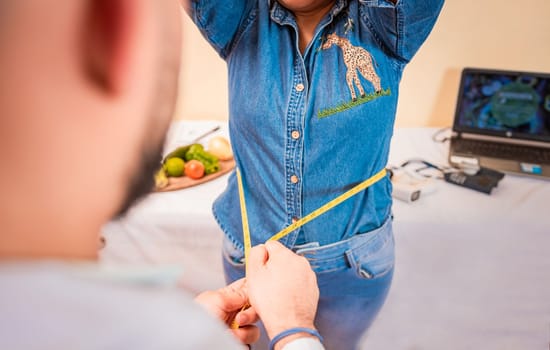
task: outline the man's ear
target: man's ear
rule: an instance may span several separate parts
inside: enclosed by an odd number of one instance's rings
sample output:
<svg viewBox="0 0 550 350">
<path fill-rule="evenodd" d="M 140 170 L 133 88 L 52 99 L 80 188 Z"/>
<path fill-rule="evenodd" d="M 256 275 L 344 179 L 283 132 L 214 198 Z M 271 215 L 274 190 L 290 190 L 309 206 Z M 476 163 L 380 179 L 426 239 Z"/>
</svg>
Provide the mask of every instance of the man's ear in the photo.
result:
<svg viewBox="0 0 550 350">
<path fill-rule="evenodd" d="M 84 21 L 83 56 L 84 67 L 87 75 L 94 84 L 108 94 L 117 94 L 124 90 L 130 79 L 132 52 L 136 41 L 137 7 L 140 1 L 130 0 L 88 0 Z"/>
</svg>

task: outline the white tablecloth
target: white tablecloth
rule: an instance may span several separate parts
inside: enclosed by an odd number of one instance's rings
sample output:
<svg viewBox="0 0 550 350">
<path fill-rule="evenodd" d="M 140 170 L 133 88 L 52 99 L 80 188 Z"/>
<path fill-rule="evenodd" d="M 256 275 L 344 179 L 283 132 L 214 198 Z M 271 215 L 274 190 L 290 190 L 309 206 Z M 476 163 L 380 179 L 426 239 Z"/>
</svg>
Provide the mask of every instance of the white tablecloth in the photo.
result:
<svg viewBox="0 0 550 350">
<path fill-rule="evenodd" d="M 397 257 L 394 282 L 386 304 L 364 342 L 364 349 L 519 349 L 546 349 L 550 341 L 550 216 L 547 203 L 550 198 L 550 181 L 507 175 L 490 196 L 439 181 L 434 192 L 411 204 L 395 200 L 394 206 L 396 247 Z M 108 243 L 101 255 L 105 263 L 139 263 L 184 265 L 185 270 L 185 285 L 197 291 L 223 286 L 220 251 L 222 234 L 211 213 L 212 202 L 225 188 L 227 175 L 200 186 L 173 192 L 150 194 L 124 218 L 110 223 L 102 229 Z M 422 158 L 438 164 L 446 164 L 447 144 L 434 143 L 430 138 L 436 129 L 430 128 L 396 129 L 392 144 L 389 164 L 396 165 L 410 158 Z M 217 122 L 175 122 L 171 129 L 166 147 L 168 151 L 179 144 L 184 144 L 214 126 Z M 221 134 L 228 133 L 222 124 Z"/>
</svg>

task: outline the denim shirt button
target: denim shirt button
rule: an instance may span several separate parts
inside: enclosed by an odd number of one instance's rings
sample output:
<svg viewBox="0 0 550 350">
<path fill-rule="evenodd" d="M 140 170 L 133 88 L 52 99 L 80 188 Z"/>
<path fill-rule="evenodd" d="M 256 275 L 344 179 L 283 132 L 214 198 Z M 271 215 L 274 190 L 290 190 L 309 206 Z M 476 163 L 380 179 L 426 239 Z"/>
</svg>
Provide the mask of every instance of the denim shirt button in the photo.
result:
<svg viewBox="0 0 550 350">
<path fill-rule="evenodd" d="M 293 184 L 299 183 L 298 182 L 299 180 L 297 176 L 296 175 L 292 175 L 290 179 Z"/>
<path fill-rule="evenodd" d="M 296 91 L 301 92 L 305 89 L 305 86 L 301 83 L 297 84 L 295 87 Z"/>
<path fill-rule="evenodd" d="M 292 220 L 293 225 L 295 223 L 299 220 L 297 217 L 293 217 Z"/>
<path fill-rule="evenodd" d="M 300 132 L 296 130 L 294 130 L 293 132 L 292 130 L 291 137 L 296 140 L 297 139 L 300 137 Z"/>
</svg>

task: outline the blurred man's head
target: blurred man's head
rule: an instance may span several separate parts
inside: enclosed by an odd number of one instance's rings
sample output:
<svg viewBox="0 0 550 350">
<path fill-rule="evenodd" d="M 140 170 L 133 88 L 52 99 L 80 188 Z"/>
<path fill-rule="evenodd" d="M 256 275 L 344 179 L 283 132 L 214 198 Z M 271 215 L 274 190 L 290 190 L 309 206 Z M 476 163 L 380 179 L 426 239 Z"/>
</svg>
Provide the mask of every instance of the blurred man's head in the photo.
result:
<svg viewBox="0 0 550 350">
<path fill-rule="evenodd" d="M 0 201 L 0 257 L 56 257 L 93 258 L 101 224 L 126 208 L 134 199 L 152 188 L 152 173 L 159 163 L 164 136 L 172 114 L 176 97 L 180 47 L 180 10 L 177 0 L 1 0 L 0 5 Z"/>
</svg>

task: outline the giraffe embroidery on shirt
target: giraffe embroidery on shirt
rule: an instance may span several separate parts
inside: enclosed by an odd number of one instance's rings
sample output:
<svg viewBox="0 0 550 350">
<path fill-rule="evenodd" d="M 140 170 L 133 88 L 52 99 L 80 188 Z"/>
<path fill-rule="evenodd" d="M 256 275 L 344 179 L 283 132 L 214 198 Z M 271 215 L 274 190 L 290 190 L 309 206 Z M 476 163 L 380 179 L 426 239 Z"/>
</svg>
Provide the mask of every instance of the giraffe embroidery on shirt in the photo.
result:
<svg viewBox="0 0 550 350">
<path fill-rule="evenodd" d="M 353 46 L 348 39 L 340 37 L 333 33 L 327 36 L 325 41 L 322 45 L 320 49 L 325 50 L 330 48 L 334 45 L 338 46 L 342 51 L 344 62 L 347 68 L 346 79 L 347 84 L 353 101 L 357 101 L 357 97 L 355 87 L 358 89 L 361 97 L 365 97 L 365 92 L 359 78 L 357 71 L 359 71 L 363 77 L 373 85 L 377 94 L 382 91 L 380 79 L 374 68 L 371 54 L 363 48 L 358 46 Z"/>
</svg>

